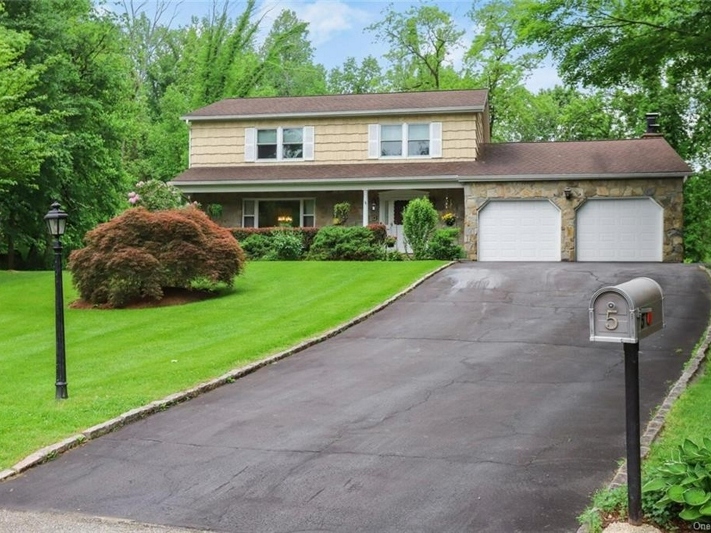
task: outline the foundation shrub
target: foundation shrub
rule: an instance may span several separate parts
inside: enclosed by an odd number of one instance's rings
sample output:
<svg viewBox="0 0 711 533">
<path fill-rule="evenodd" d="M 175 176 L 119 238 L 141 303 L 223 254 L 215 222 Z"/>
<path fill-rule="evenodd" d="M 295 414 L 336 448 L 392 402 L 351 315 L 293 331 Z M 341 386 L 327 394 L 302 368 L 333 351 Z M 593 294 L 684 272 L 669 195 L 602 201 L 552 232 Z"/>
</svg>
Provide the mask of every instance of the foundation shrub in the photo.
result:
<svg viewBox="0 0 711 533">
<path fill-rule="evenodd" d="M 270 240 L 270 251 L 266 254 L 265 259 L 278 260 L 298 260 L 302 258 L 303 250 L 303 245 L 301 239 L 297 232 L 279 231 L 273 233 Z"/>
<path fill-rule="evenodd" d="M 308 259 L 317 260 L 369 261 L 382 259 L 384 252 L 382 244 L 378 242 L 375 233 L 366 227 L 325 226 L 319 231 L 315 238 L 308 255 Z"/>
<path fill-rule="evenodd" d="M 232 234 L 242 245 L 244 240 L 248 238 L 252 235 L 259 235 L 267 237 L 271 237 L 275 232 L 291 232 L 300 236 L 304 252 L 308 252 L 319 229 L 314 227 L 302 227 L 290 228 L 270 227 L 268 228 L 229 228 Z"/>
<path fill-rule="evenodd" d="M 366 227 L 373 233 L 375 240 L 378 244 L 384 244 L 387 237 L 387 228 L 384 224 L 380 223 L 372 223 Z"/>
<path fill-rule="evenodd" d="M 403 211 L 403 230 L 408 243 L 412 250 L 414 259 L 418 260 L 427 258 L 427 245 L 434 233 L 439 219 L 437 212 L 428 198 L 424 197 L 414 199 L 409 202 Z"/>
<path fill-rule="evenodd" d="M 464 251 L 462 247 L 457 244 L 459 228 L 444 228 L 435 231 L 435 233 L 427 244 L 427 250 L 426 255 L 432 259 L 451 261 L 460 259 L 464 257 Z"/>
<path fill-rule="evenodd" d="M 268 255 L 271 250 L 271 246 L 270 237 L 266 235 L 258 233 L 253 233 L 240 242 L 242 248 L 250 260 L 258 260 L 263 259 Z"/>
<path fill-rule="evenodd" d="M 195 280 L 231 287 L 237 274 L 242 272 L 245 261 L 244 252 L 228 230 L 212 222 L 206 214 L 194 207 L 151 212 L 143 208 L 130 209 L 107 223 L 100 225 L 85 235 L 86 247 L 71 253 L 69 263 L 74 283 L 82 299 L 94 304 L 121 307 L 134 300 L 141 298 L 161 299 L 164 288 L 173 287 L 190 289 Z"/>
</svg>

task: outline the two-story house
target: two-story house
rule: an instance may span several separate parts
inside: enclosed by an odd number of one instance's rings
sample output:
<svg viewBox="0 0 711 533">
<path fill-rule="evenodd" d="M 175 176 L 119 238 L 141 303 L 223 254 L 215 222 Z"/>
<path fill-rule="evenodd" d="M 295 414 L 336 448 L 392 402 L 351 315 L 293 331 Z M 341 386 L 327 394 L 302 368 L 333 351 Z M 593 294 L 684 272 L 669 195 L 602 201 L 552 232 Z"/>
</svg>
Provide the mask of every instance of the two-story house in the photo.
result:
<svg viewBox="0 0 711 533">
<path fill-rule="evenodd" d="M 349 224 L 383 222 L 402 248 L 402 210 L 409 200 L 427 195 L 440 213 L 453 212 L 469 258 L 484 261 L 514 260 L 571 261 L 682 261 L 682 184 L 691 169 L 656 131 L 653 116 L 646 136 L 632 140 L 524 143 L 489 143 L 487 93 L 484 89 L 405 93 L 226 99 L 183 116 L 190 128 L 190 167 L 172 182 L 199 203 L 222 205 L 221 223 L 228 226 L 267 227 L 288 223 L 294 226 L 323 226 L 332 223 L 334 204 L 348 201 L 353 206 Z"/>
</svg>

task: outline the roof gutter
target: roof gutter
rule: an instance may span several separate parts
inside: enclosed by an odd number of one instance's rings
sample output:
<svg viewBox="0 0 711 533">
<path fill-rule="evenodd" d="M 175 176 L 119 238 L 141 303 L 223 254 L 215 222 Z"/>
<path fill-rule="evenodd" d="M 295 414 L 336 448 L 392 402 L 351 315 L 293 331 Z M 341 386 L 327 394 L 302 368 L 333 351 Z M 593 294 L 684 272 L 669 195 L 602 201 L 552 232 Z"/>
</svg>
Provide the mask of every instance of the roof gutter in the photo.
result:
<svg viewBox="0 0 711 533">
<path fill-rule="evenodd" d="M 458 180 L 461 183 L 484 182 L 513 181 L 549 181 L 574 180 L 626 179 L 645 178 L 685 178 L 692 174 L 692 171 L 686 172 L 676 172 L 666 172 L 620 173 L 577 174 L 535 174 L 513 175 L 484 175 L 460 176 Z"/>
<path fill-rule="evenodd" d="M 236 114 L 232 115 L 186 115 L 179 117 L 187 122 L 202 121 L 224 121 L 239 120 L 272 119 L 315 118 L 348 117 L 381 116 L 424 115 L 430 115 L 454 113 L 475 113 L 484 111 L 486 105 L 477 105 L 475 106 L 462 106 L 427 108 L 356 110 L 352 111 L 340 111 L 308 112 L 304 111 L 289 113 Z"/>
</svg>

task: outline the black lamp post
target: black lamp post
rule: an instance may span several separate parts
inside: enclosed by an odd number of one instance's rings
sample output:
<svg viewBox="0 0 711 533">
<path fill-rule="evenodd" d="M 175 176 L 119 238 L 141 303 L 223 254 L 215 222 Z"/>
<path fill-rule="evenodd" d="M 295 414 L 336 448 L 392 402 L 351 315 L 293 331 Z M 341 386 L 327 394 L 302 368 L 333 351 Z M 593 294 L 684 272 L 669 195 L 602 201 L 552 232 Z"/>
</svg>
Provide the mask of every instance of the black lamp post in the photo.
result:
<svg viewBox="0 0 711 533">
<path fill-rule="evenodd" d="M 65 231 L 67 214 L 61 210 L 59 202 L 53 202 L 50 210 L 44 218 L 50 234 L 53 238 L 55 282 L 55 313 L 56 335 L 56 399 L 68 399 L 66 371 L 65 342 L 64 333 L 63 293 L 62 272 L 62 251 L 61 238 Z"/>
</svg>

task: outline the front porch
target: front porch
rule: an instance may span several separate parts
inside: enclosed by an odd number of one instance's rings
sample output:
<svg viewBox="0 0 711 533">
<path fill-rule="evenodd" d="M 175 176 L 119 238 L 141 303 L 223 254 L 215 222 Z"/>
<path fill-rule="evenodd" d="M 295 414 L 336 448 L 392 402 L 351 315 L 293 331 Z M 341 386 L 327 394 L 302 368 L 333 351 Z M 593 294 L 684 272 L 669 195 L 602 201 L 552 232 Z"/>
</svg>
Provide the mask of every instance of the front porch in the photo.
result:
<svg viewBox="0 0 711 533">
<path fill-rule="evenodd" d="M 455 217 L 454 227 L 460 228 L 460 245 L 463 241 L 465 205 L 463 188 L 418 189 L 402 188 L 398 189 L 372 189 L 317 191 L 192 193 L 189 198 L 205 206 L 212 205 L 221 207 L 210 211 L 217 214 L 213 217 L 219 224 L 229 227 L 251 227 L 296 226 L 319 227 L 333 224 L 335 204 L 346 202 L 350 204 L 350 212 L 345 225 L 350 226 L 365 225 L 381 222 L 388 228 L 388 234 L 397 237 L 399 251 L 406 251 L 403 232 L 402 213 L 409 200 L 426 196 L 431 200 L 440 217 L 440 224 L 444 227 L 442 216 L 446 213 L 452 213 Z"/>
</svg>

